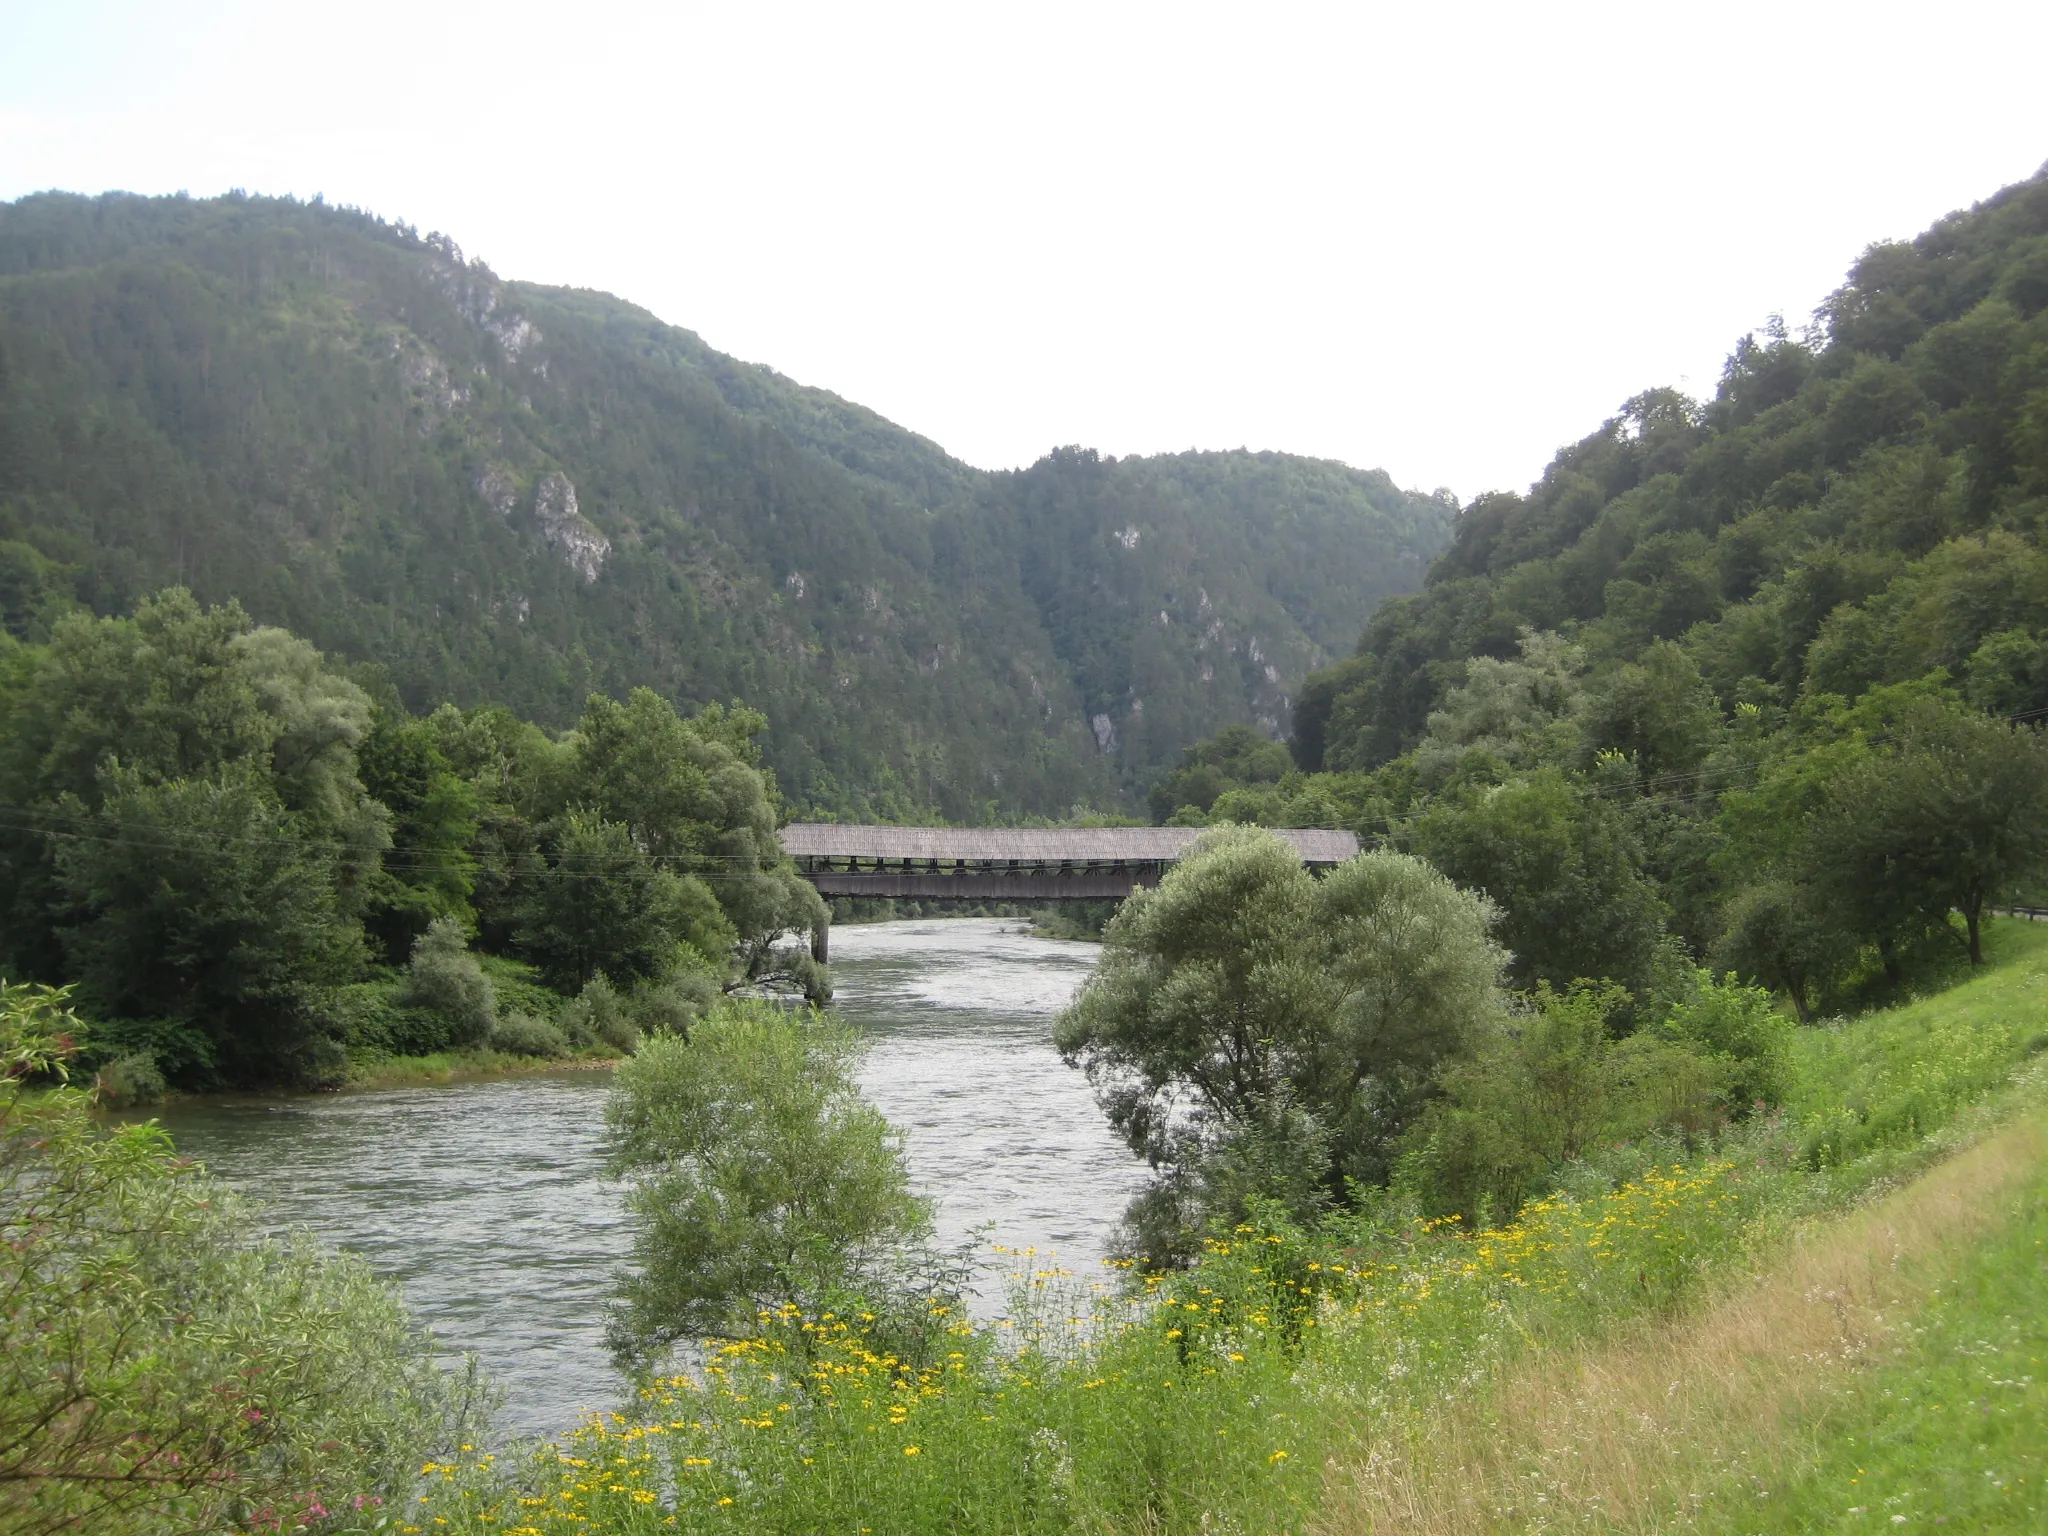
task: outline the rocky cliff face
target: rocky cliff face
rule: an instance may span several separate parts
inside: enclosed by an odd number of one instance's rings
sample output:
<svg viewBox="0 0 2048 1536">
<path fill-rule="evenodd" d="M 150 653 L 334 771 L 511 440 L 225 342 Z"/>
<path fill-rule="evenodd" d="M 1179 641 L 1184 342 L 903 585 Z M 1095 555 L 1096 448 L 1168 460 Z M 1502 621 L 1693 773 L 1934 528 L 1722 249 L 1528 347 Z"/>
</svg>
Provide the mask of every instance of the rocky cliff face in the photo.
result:
<svg viewBox="0 0 2048 1536">
<path fill-rule="evenodd" d="M 596 582 L 611 548 L 610 542 L 579 510 L 575 488 L 567 476 L 557 471 L 546 474 L 535 491 L 534 509 L 544 541 L 559 554 L 566 564 L 588 583 Z"/>
</svg>

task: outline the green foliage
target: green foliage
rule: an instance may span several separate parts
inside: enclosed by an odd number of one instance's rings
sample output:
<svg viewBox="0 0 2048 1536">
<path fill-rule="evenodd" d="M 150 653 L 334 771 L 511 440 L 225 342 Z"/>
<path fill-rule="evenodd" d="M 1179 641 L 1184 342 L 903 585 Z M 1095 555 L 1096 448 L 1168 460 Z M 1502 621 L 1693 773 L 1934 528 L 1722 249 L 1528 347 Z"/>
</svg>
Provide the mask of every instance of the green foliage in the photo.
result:
<svg viewBox="0 0 2048 1536">
<path fill-rule="evenodd" d="M 643 1033 L 672 1034 L 687 1037 L 694 1023 L 711 1012 L 725 996 L 723 990 L 709 969 L 678 969 L 664 977 L 637 987 L 629 999 L 629 1025 Z"/>
<path fill-rule="evenodd" d="M 237 605 L 208 609 L 178 590 L 145 601 L 132 619 L 60 618 L 46 644 L 14 645 L 0 657 L 0 799 L 0 955 L 21 974 L 79 983 L 81 998 L 106 1025 L 98 1063 L 136 1055 L 182 1085 L 339 1081 L 349 1060 L 479 1049 L 491 1038 L 498 1001 L 547 1021 L 559 1007 L 511 957 L 525 955 L 556 993 L 577 993 L 603 973 L 632 991 L 600 1021 L 567 1020 L 575 1037 L 627 1051 L 640 1029 L 685 1029 L 730 982 L 793 987 L 822 1000 L 830 982 L 802 943 L 825 910 L 776 842 L 778 795 L 755 746 L 764 719 L 741 706 L 711 706 L 689 721 L 645 689 L 622 704 L 594 695 L 577 730 L 556 739 L 501 709 L 441 710 L 423 720 L 380 706 L 294 635 L 254 627 Z M 405 967 L 396 980 L 371 968 L 377 950 Z"/>
<path fill-rule="evenodd" d="M 1510 661 L 1476 656 L 1467 664 L 1465 681 L 1446 695 L 1442 708 L 1430 714 L 1426 736 L 1413 755 L 1416 769 L 1425 783 L 1441 784 L 1468 763 L 1483 773 L 1491 768 L 1524 769 L 1568 757 L 1578 742 L 1579 719 L 1586 710 L 1582 652 L 1552 633 L 1525 630 L 1519 640 L 1519 658 Z"/>
<path fill-rule="evenodd" d="M 1582 749 L 1593 758 L 1609 752 L 1626 757 L 1637 772 L 1653 779 L 1689 774 L 1703 763 L 1721 733 L 1722 719 L 1718 702 L 1686 651 L 1668 640 L 1650 645 L 1640 660 L 1620 666 L 1596 693 L 1586 721 Z"/>
<path fill-rule="evenodd" d="M 308 835 L 303 817 L 284 809 L 254 771 L 223 770 L 219 779 L 150 784 L 124 769 L 108 771 L 105 797 L 96 813 L 72 812 L 84 836 L 57 844 L 54 882 L 68 920 L 60 934 L 68 974 L 78 977 L 82 997 L 93 1009 L 120 1016 L 169 1018 L 191 1024 L 208 1036 L 210 1061 L 229 1079 L 331 1079 L 340 1069 L 340 1050 L 318 1009 L 318 988 L 347 980 L 363 959 L 359 928 L 347 918 L 339 859 L 332 844 Z"/>
<path fill-rule="evenodd" d="M 475 786 L 459 776 L 443 752 L 433 722 L 398 717 L 391 710 L 380 710 L 358 750 L 358 767 L 366 789 L 390 814 L 393 846 L 405 852 L 388 855 L 374 880 L 366 922 L 387 959 L 396 964 L 438 918 L 466 924 L 474 917 L 469 902 L 474 890 L 474 847 L 478 834 L 479 795 Z"/>
<path fill-rule="evenodd" d="M 795 803 L 864 819 L 984 818 L 990 811 L 1058 814 L 1139 791 L 1191 741 L 1236 722 L 1278 731 L 1293 682 L 1347 646 L 1379 598 L 1413 588 L 1444 540 L 1453 508 L 1373 473 L 1277 453 L 1211 453 L 1116 461 L 1065 449 L 1016 474 L 983 474 L 863 408 L 714 352 L 697 337 L 605 295 L 504 281 L 447 242 L 349 210 L 274 200 L 51 196 L 0 205 L 0 628 L 34 641 L 71 605 L 109 614 L 175 582 L 214 602 L 230 597 L 352 663 L 377 663 L 407 709 L 499 702 L 554 731 L 571 724 L 589 694 L 653 687 L 688 709 L 743 696 L 773 720 L 763 755 Z M 385 956 L 397 962 L 426 918 L 394 916 Z"/>
<path fill-rule="evenodd" d="M 1779 878 L 1746 887 L 1729 902 L 1724 918 L 1726 929 L 1715 952 L 1739 973 L 1786 993 L 1800 1023 L 1811 1022 L 1820 999 L 1827 993 L 1848 961 L 1847 937 L 1834 911 L 1816 891 Z"/>
<path fill-rule="evenodd" d="M 2022 727 L 1929 702 L 1914 706 L 1899 725 L 1897 751 L 1855 766 L 1835 786 L 1833 803 L 1816 830 L 1816 861 L 1838 896 L 1846 895 L 1846 880 L 1881 868 L 1883 880 L 1918 902 L 1925 925 L 1945 927 L 1950 910 L 1962 914 L 1971 962 L 1982 964 L 1981 925 L 1990 904 L 2006 899 L 2048 859 L 2048 746 L 2037 728 Z"/>
<path fill-rule="evenodd" d="M 0 799 L 14 808 L 4 835 L 8 874 L 0 944 L 29 974 L 79 980 L 84 1001 L 105 1017 L 175 1021 L 203 1037 L 203 1048 L 179 1049 L 159 1063 L 170 1070 L 218 1070 L 232 1077 L 322 1078 L 336 1070 L 340 1053 L 316 1006 L 318 989 L 346 980 L 363 960 L 359 916 L 388 838 L 389 815 L 357 778 L 354 752 L 369 722 L 368 698 L 293 635 L 255 627 L 236 604 L 207 610 L 176 589 L 141 603 L 132 619 L 60 618 L 47 644 L 22 649 L 0 689 Z"/>
<path fill-rule="evenodd" d="M 1155 890 L 1134 893 L 1105 932 L 1102 959 L 1075 1002 L 1055 1024 L 1055 1039 L 1066 1059 L 1085 1066 L 1114 1127 L 1165 1176 L 1131 1212 L 1131 1241 L 1159 1260 L 1172 1258 L 1210 1215 L 1230 1216 L 1253 1194 L 1286 1198 L 1304 1214 L 1345 1195 L 1347 1180 L 1383 1181 L 1394 1141 L 1420 1105 L 1439 1064 L 1482 1030 L 1495 1010 L 1502 957 L 1488 938 L 1491 910 L 1414 859 L 1390 852 L 1367 853 L 1318 881 L 1307 874 L 1289 848 L 1268 833 L 1229 826 L 1206 833 Z"/>
<path fill-rule="evenodd" d="M 1410 832 L 1415 849 L 1454 881 L 1485 893 L 1502 910 L 1500 937 L 1513 956 L 1510 974 L 1518 985 L 1568 988 L 1574 981 L 1609 979 L 1638 996 L 1647 994 L 1652 963 L 1663 931 L 1664 902 L 1643 870 L 1643 854 L 1629 826 L 1611 801 L 1582 793 L 1558 768 L 1546 768 L 1501 786 L 1468 788 L 1432 803 Z"/>
<path fill-rule="evenodd" d="M 1868 954 L 1894 992 L 1952 948 L 1951 911 L 1962 915 L 1962 950 L 1980 963 L 1983 914 L 2032 880 L 2048 853 L 2048 758 L 2037 728 L 1990 719 L 1962 705 L 1939 687 L 1915 685 L 1874 690 L 1851 709 L 1825 697 L 1812 702 L 1763 756 L 1748 787 L 1732 789 L 1721 797 L 1720 818 L 1728 839 L 1717 862 L 1738 889 L 1729 903 L 1719 953 L 1746 975 L 1787 990 L 1802 1020 L 1844 994 Z"/>
<path fill-rule="evenodd" d="M 483 1044 L 492 1036 L 497 1016 L 496 991 L 468 947 L 468 937 L 456 918 L 445 916 L 434 919 L 415 944 L 400 997 L 401 1002 L 437 1013 L 445 1023 L 445 1043 L 460 1049 Z"/>
<path fill-rule="evenodd" d="M 1176 768 L 1150 788 L 1148 800 L 1154 822 L 1164 825 L 1178 808 L 1189 805 L 1206 814 L 1225 790 L 1280 781 L 1291 765 L 1286 749 L 1246 726 L 1237 724 L 1183 752 Z"/>
<path fill-rule="evenodd" d="M 778 800 L 771 780 L 758 770 L 755 739 L 766 727 L 765 717 L 745 708 L 712 706 L 692 721 L 681 720 L 672 704 L 647 689 L 637 689 L 624 706 L 601 696 L 591 697 L 572 740 L 574 793 L 579 806 L 616 820 L 653 865 L 684 874 L 676 898 L 691 909 L 675 921 L 676 935 L 709 959 L 740 945 L 740 968 L 749 980 L 787 979 L 814 994 L 822 981 L 776 942 L 789 933 L 807 934 L 826 920 L 823 902 L 782 855 L 776 836 Z M 654 974 L 636 965 L 599 965 L 627 977 Z M 705 908 L 705 895 L 714 895 L 724 918 Z"/>
<path fill-rule="evenodd" d="M 1658 1034 L 1681 1041 L 1729 1067 L 1726 1093 L 1731 1113 L 1738 1117 L 1754 1109 L 1777 1107 L 1792 1085 L 1792 1030 L 1766 990 L 1741 985 L 1732 972 L 1718 979 L 1703 970 L 1694 973 L 1687 993 L 1656 1026 Z"/>
<path fill-rule="evenodd" d="M 488 1041 L 492 1049 L 514 1055 L 543 1058 L 559 1057 L 568 1053 L 571 1044 L 565 1032 L 553 1024 L 518 1010 L 506 1010 L 497 1018 Z"/>
<path fill-rule="evenodd" d="M 736 938 L 705 882 L 660 866 L 636 843 L 629 827 L 591 812 L 571 812 L 565 819 L 551 855 L 529 881 L 516 942 L 558 989 L 580 988 L 600 971 L 630 978 L 658 975 L 677 962 L 679 946 L 691 945 L 707 955 L 722 954 Z"/>
<path fill-rule="evenodd" d="M 98 1070 L 94 1082 L 94 1092 L 100 1101 L 118 1110 L 161 1102 L 168 1086 L 153 1054 L 145 1050 L 119 1055 Z"/>
<path fill-rule="evenodd" d="M 1734 1064 L 1680 1029 L 1615 1038 L 1615 1027 L 1631 999 L 1617 987 L 1582 984 L 1562 993 L 1540 987 L 1532 1011 L 1447 1068 L 1440 1081 L 1441 1094 L 1410 1131 L 1397 1176 L 1400 1186 L 1431 1214 L 1458 1214 L 1478 1228 L 1514 1217 L 1526 1200 L 1550 1188 L 1564 1164 L 1587 1155 L 1599 1142 L 1638 1141 L 1659 1127 L 1699 1133 L 1721 1123 Z"/>
<path fill-rule="evenodd" d="M 861 1046 L 843 1025 L 761 1004 L 731 1003 L 698 1022 L 688 1038 L 655 1036 L 618 1068 L 607 1117 L 613 1139 L 608 1169 L 628 1182 L 627 1209 L 634 1223 L 634 1268 L 625 1278 L 609 1324 L 613 1349 L 621 1362 L 648 1368 L 678 1342 L 711 1337 L 751 1337 L 785 1306 L 812 1317 L 873 1294 L 895 1248 L 924 1236 L 930 1220 L 925 1204 L 910 1195 L 899 1143 L 881 1116 L 861 1099 L 856 1076 Z"/>
<path fill-rule="evenodd" d="M 7 1348 L 0 1352 L 0 1526 L 24 1536 L 88 1529 L 123 1536 L 178 1530 L 313 1526 L 342 1513 L 396 1511 L 412 1494 L 420 1456 L 451 1450 L 480 1430 L 485 1403 L 475 1378 L 450 1378 L 435 1365 L 433 1341 L 411 1323 L 398 1297 L 356 1259 L 319 1252 L 308 1240 L 265 1240 L 257 1216 L 173 1149 L 154 1123 L 101 1131 L 77 1091 L 25 1098 L 24 1076 L 62 1074 L 81 1031 L 59 991 L 0 984 L 0 1293 L 7 1297 Z"/>
<path fill-rule="evenodd" d="M 599 972 L 586 983 L 577 997 L 560 1014 L 557 1025 L 573 1044 L 598 1043 L 621 1054 L 631 1054 L 640 1040 L 640 1029 L 629 1014 L 628 1001 L 620 996 L 603 973 Z"/>
</svg>

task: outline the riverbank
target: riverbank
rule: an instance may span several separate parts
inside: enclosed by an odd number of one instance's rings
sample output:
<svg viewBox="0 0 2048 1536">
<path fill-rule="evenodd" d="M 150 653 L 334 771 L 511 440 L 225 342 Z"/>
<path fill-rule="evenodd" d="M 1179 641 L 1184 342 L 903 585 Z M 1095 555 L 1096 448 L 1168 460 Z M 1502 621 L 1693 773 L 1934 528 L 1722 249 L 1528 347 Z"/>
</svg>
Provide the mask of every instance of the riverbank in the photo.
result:
<svg viewBox="0 0 2048 1536">
<path fill-rule="evenodd" d="M 623 1057 L 601 1046 L 557 1056 L 529 1056 L 496 1051 L 486 1048 L 441 1052 L 416 1056 L 389 1056 L 352 1064 L 347 1081 L 340 1091 L 384 1089 L 402 1086 L 472 1082 L 582 1070 L 598 1071 L 611 1070 Z"/>
<path fill-rule="evenodd" d="M 600 1045 L 562 1055 L 539 1057 L 495 1051 L 485 1048 L 416 1055 L 380 1056 L 352 1061 L 344 1080 L 326 1087 L 230 1088 L 210 1091 L 169 1089 L 158 1099 L 144 1102 L 104 1101 L 101 1112 L 122 1121 L 151 1117 L 157 1110 L 282 1098 L 300 1099 L 415 1086 L 428 1087 L 554 1075 L 566 1072 L 610 1071 L 622 1057 Z"/>
<path fill-rule="evenodd" d="M 1453 1224 L 1401 1222 L 1367 1213 L 1308 1232 L 1273 1220 L 1213 1245 L 1199 1267 L 1129 1299 L 1045 1269 L 1022 1277 L 1009 1317 L 993 1328 L 960 1327 L 952 1354 L 915 1370 L 867 1355 L 861 1338 L 772 1337 L 728 1352 L 704 1379 L 677 1378 L 650 1397 L 645 1417 L 590 1422 L 529 1472 L 518 1520 L 530 1532 L 803 1531 L 866 1527 L 878 1532 L 1103 1528 L 1309 1530 L 1522 1528 L 1559 1514 L 1552 1500 L 1458 1506 L 1466 1523 L 1401 1525 L 1433 1507 L 1397 1452 L 1420 1444 L 1448 1456 L 1451 1424 L 1527 1419 L 1527 1383 L 1563 1380 L 1601 1360 L 1665 1360 L 1689 1338 L 1728 1338 L 1714 1318 L 1744 1295 L 1807 1308 L 1801 1256 L 1855 1247 L 1876 1195 L 1905 1186 L 1997 1196 L 1967 1151 L 2039 1101 L 2040 1070 L 2013 1077 L 2042 1048 L 2048 936 L 2024 923 L 1999 924 L 1992 966 L 1947 992 L 1880 1014 L 1801 1032 L 1795 1049 L 1798 1080 L 1785 1112 L 1692 1147 L 1643 1148 L 1596 1183 L 1534 1203 L 1509 1227 L 1466 1235 Z M 490 1501 L 491 1475 L 466 1466 L 429 1491 L 430 1513 L 463 1528 Z M 1764 1323 L 1750 1332 L 1797 1367 L 1813 1336 Z M 1922 1223 L 1911 1242 L 1936 1252 L 1977 1228 Z M 1810 1429 L 1798 1404 L 1782 1421 L 1796 1434 Z M 1377 1477 L 1391 1490 L 1377 1507 L 1365 1503 Z M 1606 1497 L 1588 1473 L 1586 1510 Z"/>
<path fill-rule="evenodd" d="M 1951 1520 L 1988 1494 L 2000 1520 L 1967 1529 L 2033 1531 L 2041 1497 L 2025 1487 L 2048 1449 L 2039 1435 L 2048 1401 L 2016 1349 L 2042 1337 L 2043 1317 L 2024 1308 L 2048 1300 L 2040 1243 L 2048 1224 L 2048 1123 L 2035 1102 L 2048 1076 L 2036 1070 L 2002 1108 L 2026 1101 L 2020 1119 L 1988 1131 L 1918 1177 L 1845 1216 L 1800 1231 L 1779 1260 L 1677 1319 L 1634 1328 L 1583 1349 L 1538 1352 L 1473 1398 L 1399 1419 L 1368 1455 L 1332 1469 L 1319 1536 L 1459 1536 L 1478 1531 L 1693 1529 L 1747 1536 L 1829 1529 L 1838 1519 L 1908 1508 L 1908 1521 Z M 1973 1276 L 1976 1291 L 1941 1317 L 1945 1339 L 1929 1337 L 1939 1299 Z M 1981 1475 L 1943 1501 L 1914 1496 L 1971 1465 Z M 2000 1333 L 2015 1360 L 2009 1373 L 1973 1363 Z M 1988 1458 L 1984 1442 L 1996 1432 L 2008 1453 Z M 2008 1389 L 1982 1401 L 1986 1380 Z"/>
</svg>

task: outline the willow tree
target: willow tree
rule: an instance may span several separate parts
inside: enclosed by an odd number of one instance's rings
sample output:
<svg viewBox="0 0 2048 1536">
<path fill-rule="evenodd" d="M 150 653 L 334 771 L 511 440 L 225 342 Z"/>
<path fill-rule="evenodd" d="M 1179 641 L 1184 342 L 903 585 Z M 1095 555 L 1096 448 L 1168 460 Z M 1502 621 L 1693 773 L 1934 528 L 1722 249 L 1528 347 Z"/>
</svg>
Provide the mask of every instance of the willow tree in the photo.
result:
<svg viewBox="0 0 2048 1536">
<path fill-rule="evenodd" d="M 634 1270 L 623 1278 L 607 1324 L 611 1348 L 622 1367 L 648 1369 L 678 1342 L 751 1336 L 790 1307 L 809 1320 L 832 1312 L 886 1314 L 881 1328 L 904 1353 L 900 1313 L 910 1309 L 928 1324 L 930 1307 L 904 1308 L 899 1259 L 930 1233 L 930 1205 L 912 1194 L 899 1138 L 859 1091 L 862 1045 L 854 1032 L 822 1015 L 800 1016 L 763 1003 L 727 1003 L 682 1036 L 655 1036 L 617 1069 L 608 1109 L 610 1174 L 627 1182 L 626 1209 L 634 1229 Z"/>
<path fill-rule="evenodd" d="M 1505 955 L 1489 938 L 1495 913 L 1485 899 L 1459 889 L 1421 860 L 1385 850 L 1365 853 L 1318 880 L 1281 839 L 1258 829 L 1230 826 L 1207 832 L 1155 890 L 1134 893 L 1111 922 L 1096 971 L 1054 1029 L 1064 1059 L 1085 1068 L 1114 1127 L 1159 1173 L 1128 1215 L 1129 1239 L 1158 1259 L 1184 1245 L 1187 1232 L 1211 1216 L 1232 1214 L 1252 1195 L 1278 1199 L 1305 1213 L 1345 1198 L 1352 1181 L 1384 1182 L 1398 1138 L 1421 1104 L 1440 1062 L 1466 1046 L 1498 1012 Z"/>
</svg>

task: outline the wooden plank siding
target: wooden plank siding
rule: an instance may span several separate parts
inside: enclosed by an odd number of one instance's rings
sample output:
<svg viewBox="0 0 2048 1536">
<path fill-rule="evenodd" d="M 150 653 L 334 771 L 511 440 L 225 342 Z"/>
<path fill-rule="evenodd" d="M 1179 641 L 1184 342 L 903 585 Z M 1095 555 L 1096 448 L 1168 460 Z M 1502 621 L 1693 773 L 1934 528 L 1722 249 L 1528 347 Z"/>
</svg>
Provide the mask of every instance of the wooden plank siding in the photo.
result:
<svg viewBox="0 0 2048 1536">
<path fill-rule="evenodd" d="M 1204 829 L 1163 827 L 1086 828 L 931 828 L 825 823 L 794 823 L 783 828 L 779 834 L 784 851 L 800 862 L 810 859 L 910 862 L 923 864 L 992 863 L 1000 864 L 1173 863 Z M 1343 863 L 1360 851 L 1357 837 L 1351 832 L 1316 829 L 1284 829 L 1275 831 L 1309 866 Z"/>
<path fill-rule="evenodd" d="M 1121 899 L 1136 888 L 1154 886 L 1202 831 L 1186 828 L 988 829 L 918 828 L 840 824 L 791 824 L 780 833 L 783 848 L 822 895 L 1025 901 Z M 1314 829 L 1277 831 L 1311 869 L 1349 860 L 1360 848 L 1354 833 Z"/>
</svg>

